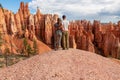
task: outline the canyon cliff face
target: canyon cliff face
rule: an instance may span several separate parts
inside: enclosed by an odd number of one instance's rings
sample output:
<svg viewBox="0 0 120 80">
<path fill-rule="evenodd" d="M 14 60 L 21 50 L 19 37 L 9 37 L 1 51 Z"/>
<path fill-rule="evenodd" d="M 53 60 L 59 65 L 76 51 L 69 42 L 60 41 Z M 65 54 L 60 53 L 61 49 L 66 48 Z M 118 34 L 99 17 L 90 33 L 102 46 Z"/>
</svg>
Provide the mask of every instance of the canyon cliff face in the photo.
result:
<svg viewBox="0 0 120 80">
<path fill-rule="evenodd" d="M 73 36 L 75 38 L 72 40 L 75 40 L 75 44 L 73 41 L 74 45 L 77 45 L 77 47 L 75 48 L 85 50 L 93 52 L 95 52 L 94 45 L 92 42 L 93 42 L 94 38 L 94 36 L 91 29 L 92 27 L 90 24 L 90 22 L 84 21 L 74 21 L 76 22 L 71 22 L 70 25 L 70 36 Z M 71 43 L 70 44 L 71 46 Z"/>
<path fill-rule="evenodd" d="M 120 38 L 120 27 L 119 29 L 120 22 L 117 23 L 119 24 L 113 24 L 112 22 L 104 24 L 99 21 L 94 20 L 93 24 L 91 23 L 89 22 L 91 21 L 82 20 L 77 21 L 71 22 L 70 27 L 70 36 L 74 36 L 75 44 L 76 46 L 77 44 L 77 49 L 80 49 L 89 51 L 101 54 L 101 55 L 106 56 L 106 57 L 111 56 L 115 58 L 119 58 L 120 56 L 120 42 L 119 44 Z M 74 41 L 69 43 L 71 44 L 72 46 L 74 42 Z"/>
<path fill-rule="evenodd" d="M 39 39 L 44 40 L 44 37 L 43 37 L 45 33 L 44 31 L 45 27 L 44 22 L 45 15 L 42 15 L 39 10 L 40 9 L 38 9 L 36 14 L 34 15 L 30 14 L 30 12 L 28 8 L 28 4 L 29 3 L 25 4 L 22 2 L 21 1 L 20 7 L 17 13 L 15 14 L 12 12 L 8 10 L 4 9 L 2 10 L 0 7 L 0 25 L 1 41 L 0 39 L 1 43 L 0 49 L 1 47 L 1 51 L 0 53 L 4 53 L 7 48 L 9 49 L 10 53 L 19 54 L 21 53 L 22 55 L 24 48 L 24 39 L 26 39 L 28 44 L 33 48 L 34 42 L 35 41 L 36 41 L 36 45 L 38 49 L 37 48 L 38 53 L 42 53 L 48 51 L 49 51 L 52 49 L 50 48 Z"/>
<path fill-rule="evenodd" d="M 53 14 L 42 14 L 40 10 L 38 8 L 36 14 L 31 14 L 28 7 L 28 3 L 26 4 L 25 4 L 22 2 L 21 1 L 20 7 L 17 13 L 15 15 L 14 13 L 10 11 L 5 9 L 3 11 L 0 7 L 0 28 L 1 36 L 3 40 L 1 47 L 2 52 L 4 52 L 5 48 L 9 48 L 12 53 L 20 53 L 24 47 L 23 40 L 24 38 L 27 39 L 31 47 L 33 46 L 33 41 L 36 40 L 38 48 L 39 53 L 40 53 L 51 50 L 54 40 L 54 25 L 56 22 L 58 17 L 60 17 L 56 14 L 52 15 Z M 70 47 L 84 50 L 97 53 L 102 55 L 105 56 L 111 56 L 115 58 L 118 58 L 120 53 L 120 42 L 119 44 L 120 38 L 120 22 L 119 20 L 118 24 L 113 24 L 112 22 L 108 23 L 100 23 L 100 21 L 93 20 L 95 21 L 92 24 L 90 21 L 84 20 L 77 20 L 75 21 L 70 21 L 69 30 L 69 35 Z M 47 47 L 50 46 L 51 48 Z"/>
</svg>

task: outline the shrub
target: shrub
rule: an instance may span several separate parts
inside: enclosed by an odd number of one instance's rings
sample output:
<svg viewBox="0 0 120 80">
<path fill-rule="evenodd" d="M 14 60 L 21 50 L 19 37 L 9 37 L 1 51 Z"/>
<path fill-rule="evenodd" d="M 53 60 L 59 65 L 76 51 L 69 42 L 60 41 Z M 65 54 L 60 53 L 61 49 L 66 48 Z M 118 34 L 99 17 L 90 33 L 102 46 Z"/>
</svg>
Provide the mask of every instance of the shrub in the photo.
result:
<svg viewBox="0 0 120 80">
<path fill-rule="evenodd" d="M 8 65 L 8 60 L 7 62 L 8 56 L 8 55 L 10 52 L 9 48 L 5 48 L 4 52 L 5 64 L 7 67 Z"/>
<path fill-rule="evenodd" d="M 33 48 L 34 54 L 37 54 L 38 50 L 37 47 L 37 43 L 35 39 L 34 38 L 33 44 Z"/>
</svg>

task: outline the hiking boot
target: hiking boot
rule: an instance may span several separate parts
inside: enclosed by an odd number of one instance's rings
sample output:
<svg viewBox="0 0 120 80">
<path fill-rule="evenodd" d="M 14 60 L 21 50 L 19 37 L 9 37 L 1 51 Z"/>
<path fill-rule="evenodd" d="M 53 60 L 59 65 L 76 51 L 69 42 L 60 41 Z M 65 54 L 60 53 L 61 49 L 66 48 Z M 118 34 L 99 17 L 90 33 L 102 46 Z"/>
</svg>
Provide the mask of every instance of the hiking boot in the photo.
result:
<svg viewBox="0 0 120 80">
<path fill-rule="evenodd" d="M 66 48 L 63 48 L 63 50 L 66 50 Z"/>
<path fill-rule="evenodd" d="M 58 47 L 58 50 L 62 50 L 61 46 L 59 49 Z"/>
<path fill-rule="evenodd" d="M 57 51 L 57 48 L 53 49 L 56 51 Z"/>
</svg>

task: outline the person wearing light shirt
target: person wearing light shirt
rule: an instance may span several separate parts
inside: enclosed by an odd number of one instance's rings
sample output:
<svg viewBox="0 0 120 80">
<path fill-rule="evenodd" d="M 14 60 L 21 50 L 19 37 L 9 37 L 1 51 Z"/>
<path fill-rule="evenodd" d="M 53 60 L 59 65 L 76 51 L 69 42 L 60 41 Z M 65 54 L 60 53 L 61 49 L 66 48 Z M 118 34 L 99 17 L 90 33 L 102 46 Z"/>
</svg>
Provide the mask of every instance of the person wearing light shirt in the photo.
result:
<svg viewBox="0 0 120 80">
<path fill-rule="evenodd" d="M 62 16 L 63 20 L 62 23 L 63 29 L 63 33 L 62 37 L 63 43 L 63 49 L 66 50 L 64 49 L 69 49 L 69 31 L 68 33 L 69 27 L 69 21 L 67 20 L 65 15 Z"/>
</svg>

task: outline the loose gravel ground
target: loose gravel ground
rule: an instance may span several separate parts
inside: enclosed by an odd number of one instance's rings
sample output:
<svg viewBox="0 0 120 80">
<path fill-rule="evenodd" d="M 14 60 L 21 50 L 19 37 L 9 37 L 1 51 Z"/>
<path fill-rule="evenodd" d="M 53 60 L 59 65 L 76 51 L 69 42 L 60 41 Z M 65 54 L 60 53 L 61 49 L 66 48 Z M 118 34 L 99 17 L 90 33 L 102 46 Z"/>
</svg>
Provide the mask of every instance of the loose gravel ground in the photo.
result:
<svg viewBox="0 0 120 80">
<path fill-rule="evenodd" d="M 70 50 L 66 50 L 50 51 L 50 52 L 35 56 L 30 58 L 26 60 L 21 61 L 14 65 L 7 68 L 4 68 L 0 69 L 0 80 L 120 80 L 120 64 L 116 63 L 118 62 L 112 61 L 113 60 L 101 56 L 94 53 L 84 51 L 75 49 L 68 49 Z"/>
</svg>

